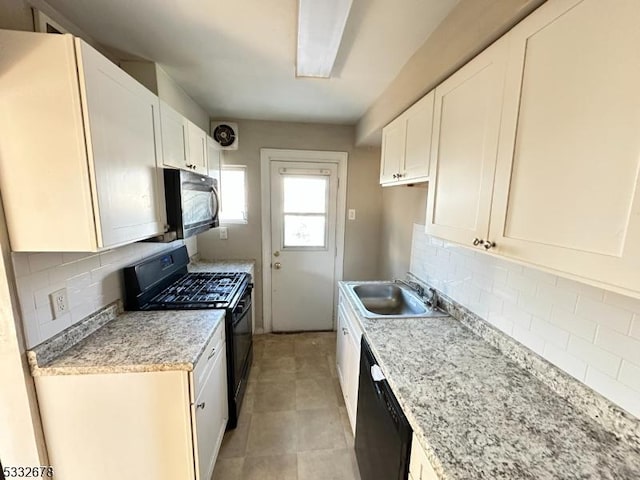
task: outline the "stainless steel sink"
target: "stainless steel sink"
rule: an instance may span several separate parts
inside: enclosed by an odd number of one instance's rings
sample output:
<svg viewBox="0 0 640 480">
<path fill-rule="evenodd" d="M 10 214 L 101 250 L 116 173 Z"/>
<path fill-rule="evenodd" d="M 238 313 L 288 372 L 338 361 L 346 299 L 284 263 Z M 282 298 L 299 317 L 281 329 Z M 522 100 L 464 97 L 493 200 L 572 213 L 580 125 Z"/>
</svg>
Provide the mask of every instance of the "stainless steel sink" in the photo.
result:
<svg viewBox="0 0 640 480">
<path fill-rule="evenodd" d="M 391 282 L 381 282 L 379 283 L 370 283 L 355 285 L 350 285 L 355 295 L 362 305 L 361 313 L 368 318 L 397 317 L 441 317 L 448 316 L 448 314 L 427 307 L 417 295 L 407 288 L 398 284 Z"/>
</svg>

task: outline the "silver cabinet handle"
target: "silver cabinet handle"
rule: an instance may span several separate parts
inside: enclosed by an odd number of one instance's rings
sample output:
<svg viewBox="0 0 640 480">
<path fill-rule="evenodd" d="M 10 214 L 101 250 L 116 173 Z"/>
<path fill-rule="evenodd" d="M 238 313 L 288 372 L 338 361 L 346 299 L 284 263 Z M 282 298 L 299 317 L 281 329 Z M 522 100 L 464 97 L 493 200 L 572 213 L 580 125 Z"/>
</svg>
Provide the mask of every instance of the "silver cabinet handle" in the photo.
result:
<svg viewBox="0 0 640 480">
<path fill-rule="evenodd" d="M 496 243 L 491 241 L 485 241 L 484 243 L 484 247 L 487 251 L 488 250 L 496 246 Z"/>
<path fill-rule="evenodd" d="M 204 409 L 206 404 L 205 402 L 202 402 L 198 404 L 197 403 L 196 408 L 200 409 Z"/>
<path fill-rule="evenodd" d="M 210 360 L 215 354 L 216 350 L 217 349 L 213 348 L 210 353 L 208 357 L 207 356 L 207 360 Z"/>
</svg>

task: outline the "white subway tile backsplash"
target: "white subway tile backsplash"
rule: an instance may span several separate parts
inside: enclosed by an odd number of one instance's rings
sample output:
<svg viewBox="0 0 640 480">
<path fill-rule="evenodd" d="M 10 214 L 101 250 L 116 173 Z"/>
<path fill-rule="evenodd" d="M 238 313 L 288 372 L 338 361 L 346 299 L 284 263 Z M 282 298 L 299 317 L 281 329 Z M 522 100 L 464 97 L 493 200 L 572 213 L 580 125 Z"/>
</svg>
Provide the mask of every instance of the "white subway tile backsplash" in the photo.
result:
<svg viewBox="0 0 640 480">
<path fill-rule="evenodd" d="M 562 277 L 558 277 L 557 282 L 557 286 L 562 289 L 569 291 L 575 292 L 580 296 L 584 296 L 589 297 L 597 301 L 602 301 L 604 296 L 604 292 L 602 289 L 581 283 L 568 279 Z"/>
<path fill-rule="evenodd" d="M 595 344 L 612 353 L 620 355 L 624 359 L 626 359 L 640 366 L 640 341 L 636 339 L 604 327 L 600 326 L 597 333 Z"/>
<path fill-rule="evenodd" d="M 494 312 L 490 312 L 487 320 L 493 325 L 502 331 L 506 333 L 511 336 L 513 332 L 514 323 L 510 317 L 501 312 L 500 313 Z"/>
<path fill-rule="evenodd" d="M 49 269 L 55 266 L 63 263 L 62 253 L 57 252 L 49 252 L 45 253 L 32 253 L 28 254 L 29 269 L 33 273 Z"/>
<path fill-rule="evenodd" d="M 557 276 L 543 271 L 531 268 L 524 268 L 523 271 L 524 276 L 530 278 L 534 280 L 538 283 L 544 283 L 555 286 L 557 283 Z"/>
<path fill-rule="evenodd" d="M 25 254 L 17 254 L 13 253 L 12 256 L 12 260 L 14 271 L 14 275 L 17 277 L 22 277 L 27 275 L 31 273 L 29 265 L 28 256 Z"/>
<path fill-rule="evenodd" d="M 591 342 L 575 336 L 571 336 L 567 351 L 574 356 L 581 359 L 607 375 L 614 378 L 616 377 L 622 361 L 621 357 L 605 350 L 595 345 Z"/>
<path fill-rule="evenodd" d="M 523 273 L 516 271 L 510 271 L 507 278 L 507 285 L 517 290 L 522 294 L 531 296 L 535 295 L 537 287 L 537 282 L 533 279 L 524 275 Z"/>
<path fill-rule="evenodd" d="M 561 289 L 546 283 L 539 283 L 537 287 L 536 297 L 544 302 L 571 312 L 575 311 L 578 298 L 577 294 L 573 292 Z"/>
<path fill-rule="evenodd" d="M 569 341 L 569 332 L 540 318 L 534 316 L 532 320 L 530 328 L 531 332 L 545 339 L 548 344 L 552 344 L 562 349 L 566 349 Z"/>
<path fill-rule="evenodd" d="M 180 245 L 181 241 L 170 244 L 159 244 L 147 243 L 133 244 L 98 254 L 77 252 L 63 253 L 16 253 L 12 254 L 21 311 L 25 332 L 27 348 L 31 348 L 110 303 L 122 298 L 123 292 L 121 269 L 125 266 L 162 251 Z M 60 288 L 67 288 L 70 312 L 57 319 L 53 319 L 49 295 Z"/>
<path fill-rule="evenodd" d="M 544 349 L 543 355 L 549 361 L 576 378 L 584 382 L 586 376 L 587 366 L 586 362 L 572 355 L 565 350 L 549 343 L 547 343 Z"/>
<path fill-rule="evenodd" d="M 577 304 L 576 313 L 580 316 L 597 322 L 598 324 L 619 332 L 625 334 L 629 332 L 633 315 L 631 311 L 625 310 L 616 306 L 608 305 L 604 303 L 593 300 L 587 297 L 580 297 Z"/>
<path fill-rule="evenodd" d="M 630 331 L 630 335 L 636 339 L 640 339 L 640 314 L 635 314 L 632 322 L 632 326 Z"/>
<path fill-rule="evenodd" d="M 626 361 L 623 361 L 620 370 L 618 377 L 621 382 L 626 385 L 640 392 L 640 366 L 635 365 Z"/>
<path fill-rule="evenodd" d="M 626 296 L 621 295 L 613 292 L 607 291 L 604 295 L 604 303 L 610 305 L 629 311 L 634 312 L 640 312 L 640 300 Z"/>
<path fill-rule="evenodd" d="M 586 383 L 600 393 L 636 416 L 640 415 L 640 301 L 525 266 L 432 237 L 424 233 L 424 226 L 415 224 L 412 244 L 411 272 L 514 338 L 576 378 Z"/>
<path fill-rule="evenodd" d="M 537 296 L 523 294 L 521 293 L 518 298 L 517 305 L 523 310 L 533 315 L 543 319 L 549 319 L 551 312 L 551 304 L 538 298 Z"/>
<path fill-rule="evenodd" d="M 566 330 L 575 335 L 591 342 L 594 341 L 598 324 L 594 321 L 583 318 L 554 305 L 551 313 L 550 322 Z"/>
<path fill-rule="evenodd" d="M 592 388 L 606 397 L 612 400 L 633 415 L 640 418 L 640 396 L 637 390 L 629 387 L 618 380 L 610 377 L 590 366 L 587 368 L 587 374 L 585 383 Z"/>
<path fill-rule="evenodd" d="M 528 329 L 516 324 L 513 329 L 513 337 L 521 343 L 533 351 L 539 354 L 539 355 L 543 355 L 545 344 L 545 340 L 541 337 L 533 333 Z"/>
</svg>

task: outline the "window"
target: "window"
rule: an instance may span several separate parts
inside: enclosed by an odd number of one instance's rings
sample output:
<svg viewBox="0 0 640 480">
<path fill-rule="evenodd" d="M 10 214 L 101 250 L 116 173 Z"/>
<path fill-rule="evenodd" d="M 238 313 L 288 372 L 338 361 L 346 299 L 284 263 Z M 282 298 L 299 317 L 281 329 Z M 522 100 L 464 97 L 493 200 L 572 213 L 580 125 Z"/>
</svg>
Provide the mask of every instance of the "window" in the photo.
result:
<svg viewBox="0 0 640 480">
<path fill-rule="evenodd" d="M 325 249 L 327 244 L 326 222 L 328 201 L 328 183 L 329 177 L 325 176 L 283 175 L 283 226 L 284 230 L 283 241 L 283 248 Z"/>
<path fill-rule="evenodd" d="M 225 165 L 221 169 L 221 175 L 220 200 L 221 204 L 220 215 L 220 223 L 247 223 L 246 181 L 246 166 Z"/>
</svg>

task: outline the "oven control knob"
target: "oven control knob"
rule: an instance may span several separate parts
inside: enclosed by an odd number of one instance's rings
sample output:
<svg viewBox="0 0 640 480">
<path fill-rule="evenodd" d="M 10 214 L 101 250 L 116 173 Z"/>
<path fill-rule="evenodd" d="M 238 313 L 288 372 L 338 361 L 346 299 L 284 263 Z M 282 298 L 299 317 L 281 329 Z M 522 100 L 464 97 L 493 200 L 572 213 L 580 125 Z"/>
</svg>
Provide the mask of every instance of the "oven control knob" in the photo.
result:
<svg viewBox="0 0 640 480">
<path fill-rule="evenodd" d="M 281 269 L 281 263 L 279 262 L 275 262 L 273 265 L 274 269 L 278 270 Z"/>
</svg>

